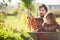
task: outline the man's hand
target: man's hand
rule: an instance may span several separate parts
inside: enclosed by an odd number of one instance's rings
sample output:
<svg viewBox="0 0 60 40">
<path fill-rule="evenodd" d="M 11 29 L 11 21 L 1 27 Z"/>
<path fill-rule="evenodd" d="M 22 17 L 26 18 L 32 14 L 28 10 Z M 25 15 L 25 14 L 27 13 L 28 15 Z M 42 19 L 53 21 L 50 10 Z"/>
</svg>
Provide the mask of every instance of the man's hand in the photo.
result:
<svg viewBox="0 0 60 40">
<path fill-rule="evenodd" d="M 27 16 L 30 16 L 31 12 L 31 10 L 29 9 L 27 9 Z"/>
</svg>

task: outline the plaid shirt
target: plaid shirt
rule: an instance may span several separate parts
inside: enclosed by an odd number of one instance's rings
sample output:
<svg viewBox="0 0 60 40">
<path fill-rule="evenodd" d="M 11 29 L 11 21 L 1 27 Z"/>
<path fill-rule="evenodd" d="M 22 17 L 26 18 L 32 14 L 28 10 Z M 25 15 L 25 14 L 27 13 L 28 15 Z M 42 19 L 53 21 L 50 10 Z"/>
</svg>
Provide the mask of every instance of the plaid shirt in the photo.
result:
<svg viewBox="0 0 60 40">
<path fill-rule="evenodd" d="M 37 29 L 41 27 L 43 22 L 43 18 L 35 18 L 35 19 L 37 23 Z"/>
<path fill-rule="evenodd" d="M 56 32 L 56 29 L 60 30 L 60 25 L 59 24 L 55 24 L 49 25 L 45 24 L 40 28 L 39 27 L 38 32 Z"/>
</svg>

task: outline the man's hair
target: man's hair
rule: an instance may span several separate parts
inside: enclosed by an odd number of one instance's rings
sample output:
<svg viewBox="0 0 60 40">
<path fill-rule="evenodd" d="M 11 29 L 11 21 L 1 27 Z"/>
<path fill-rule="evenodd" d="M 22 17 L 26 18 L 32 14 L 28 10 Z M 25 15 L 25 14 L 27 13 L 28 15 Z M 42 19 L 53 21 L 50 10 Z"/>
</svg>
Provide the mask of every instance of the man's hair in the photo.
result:
<svg viewBox="0 0 60 40">
<path fill-rule="evenodd" d="M 39 6 L 39 9 L 43 7 L 45 8 L 46 12 L 48 11 L 47 7 L 43 4 Z"/>
</svg>

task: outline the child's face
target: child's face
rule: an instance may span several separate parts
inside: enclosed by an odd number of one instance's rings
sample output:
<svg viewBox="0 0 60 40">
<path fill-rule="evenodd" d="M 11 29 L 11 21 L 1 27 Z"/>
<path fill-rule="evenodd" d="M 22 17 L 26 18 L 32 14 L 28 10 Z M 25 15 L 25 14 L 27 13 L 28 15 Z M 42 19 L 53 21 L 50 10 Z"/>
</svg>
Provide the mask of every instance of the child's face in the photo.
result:
<svg viewBox="0 0 60 40">
<path fill-rule="evenodd" d="M 44 23 L 47 23 L 47 19 L 44 17 L 43 19 Z"/>
<path fill-rule="evenodd" d="M 51 19 L 47 18 L 44 17 L 43 19 L 44 23 L 50 24 L 50 20 Z"/>
</svg>

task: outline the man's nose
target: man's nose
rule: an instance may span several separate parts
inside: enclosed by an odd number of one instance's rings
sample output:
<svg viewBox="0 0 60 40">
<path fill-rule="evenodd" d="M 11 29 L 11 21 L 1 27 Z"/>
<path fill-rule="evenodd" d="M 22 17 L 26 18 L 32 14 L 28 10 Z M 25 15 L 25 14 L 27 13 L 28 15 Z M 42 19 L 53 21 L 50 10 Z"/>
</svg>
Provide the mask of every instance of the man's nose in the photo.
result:
<svg viewBox="0 0 60 40">
<path fill-rule="evenodd" d="M 40 13 L 43 13 L 43 11 L 40 11 Z"/>
</svg>

